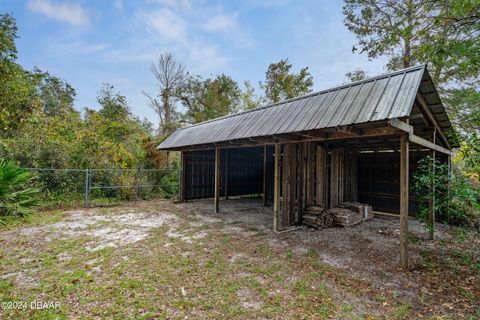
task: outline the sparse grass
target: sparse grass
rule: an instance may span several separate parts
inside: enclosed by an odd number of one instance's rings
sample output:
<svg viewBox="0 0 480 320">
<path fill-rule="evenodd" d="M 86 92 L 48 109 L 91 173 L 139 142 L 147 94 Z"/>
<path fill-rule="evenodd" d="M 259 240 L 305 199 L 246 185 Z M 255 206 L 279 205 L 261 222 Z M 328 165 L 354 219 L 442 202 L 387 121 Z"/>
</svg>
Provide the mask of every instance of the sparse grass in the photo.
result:
<svg viewBox="0 0 480 320">
<path fill-rule="evenodd" d="M 405 319 L 416 318 L 416 310 L 410 301 L 405 301 L 402 292 L 375 287 L 366 281 L 323 263 L 313 248 L 302 254 L 288 248 L 267 246 L 267 239 L 276 235 L 259 233 L 252 237 L 225 231 L 226 223 L 214 223 L 200 226 L 189 224 L 186 219 L 179 221 L 176 232 L 191 236 L 205 231 L 206 237 L 190 242 L 168 236 L 171 226 L 167 225 L 152 229 L 147 239 L 116 248 L 109 247 L 93 252 L 84 249 L 93 238 L 86 236 L 55 238 L 52 234 L 42 235 L 43 238 L 6 238 L 0 232 L 0 275 L 23 272 L 35 281 L 35 286 L 23 286 L 16 276 L 0 279 L 0 301 L 57 301 L 61 303 L 61 309 L 31 310 L 0 310 L 0 318 L 11 319 L 30 318 L 34 319 L 93 318 L 133 319 L 201 318 L 216 319 L 236 318 L 240 319 L 269 318 L 288 319 L 331 318 L 354 319 Z M 32 217 L 32 224 L 41 225 L 61 220 L 65 214 L 55 210 L 50 217 Z M 459 295 L 473 304 L 477 298 L 468 287 L 456 289 Z M 441 270 L 436 258 L 425 252 L 423 258 L 432 270 Z M 96 211 L 106 215 L 114 215 L 120 208 L 101 208 Z M 428 307 L 439 302 L 430 296 L 421 301 Z M 142 210 L 158 211 L 166 209 L 153 206 Z M 457 264 L 464 269 L 471 259 Z M 254 228 L 243 228 L 248 232 L 255 232 Z M 176 212 L 180 219 L 186 213 Z M 51 241 L 46 241 L 45 236 L 52 237 Z M 187 213 L 190 220 L 196 219 Z"/>
</svg>

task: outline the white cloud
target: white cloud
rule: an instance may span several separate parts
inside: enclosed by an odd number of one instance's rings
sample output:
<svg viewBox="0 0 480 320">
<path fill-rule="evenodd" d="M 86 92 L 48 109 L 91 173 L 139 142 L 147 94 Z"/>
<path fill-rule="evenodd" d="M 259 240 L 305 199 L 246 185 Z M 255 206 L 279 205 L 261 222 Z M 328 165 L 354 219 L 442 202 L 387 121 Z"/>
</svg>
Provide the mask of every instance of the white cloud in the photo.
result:
<svg viewBox="0 0 480 320">
<path fill-rule="evenodd" d="M 118 10 L 122 10 L 124 9 L 124 5 L 123 0 L 114 0 L 114 7 Z"/>
<path fill-rule="evenodd" d="M 148 39 L 149 44 L 144 44 L 143 51 L 138 53 L 143 57 L 153 55 L 157 57 L 162 51 L 170 51 L 176 54 L 195 72 L 215 72 L 222 68 L 232 59 L 229 55 L 236 50 L 251 47 L 252 39 L 245 30 L 240 27 L 238 21 L 238 12 L 228 12 L 219 4 L 211 5 L 201 1 L 179 0 L 149 0 L 150 10 L 144 9 L 135 12 L 137 26 L 142 30 L 147 30 L 151 35 L 142 34 L 142 40 Z M 117 59 L 130 55 L 127 51 L 114 53 Z M 134 50 L 138 50 L 138 45 Z"/>
<path fill-rule="evenodd" d="M 153 2 L 161 5 L 164 6 L 176 9 L 181 9 L 185 10 L 186 9 L 190 9 L 192 6 L 192 4 L 190 0 L 150 0 L 150 2 Z"/>
<path fill-rule="evenodd" d="M 47 40 L 48 45 L 47 50 L 53 55 L 60 55 L 58 56 L 67 55 L 90 55 L 103 52 L 109 47 L 104 43 L 91 43 L 84 41 L 80 39 L 75 40 L 69 39 L 62 39 L 54 38 L 56 39 Z"/>
<path fill-rule="evenodd" d="M 138 13 L 137 17 L 146 24 L 149 28 L 157 33 L 162 39 L 177 42 L 182 42 L 186 41 L 187 35 L 187 29 L 186 22 L 177 14 L 173 11 L 167 8 L 163 8 L 152 12 L 147 12 L 143 11 Z"/>
<path fill-rule="evenodd" d="M 53 2 L 49 0 L 31 0 L 27 2 L 27 8 L 32 11 L 40 13 L 49 18 L 55 20 L 59 21 L 66 22 L 74 26 L 84 26 L 90 24 L 90 19 L 85 9 L 81 5 L 72 3 L 67 3 Z"/>
<path fill-rule="evenodd" d="M 233 15 L 222 14 L 215 16 L 206 22 L 204 26 L 206 30 L 213 32 L 217 32 L 222 31 L 222 32 L 231 30 L 236 27 L 237 27 L 236 15 Z"/>
</svg>

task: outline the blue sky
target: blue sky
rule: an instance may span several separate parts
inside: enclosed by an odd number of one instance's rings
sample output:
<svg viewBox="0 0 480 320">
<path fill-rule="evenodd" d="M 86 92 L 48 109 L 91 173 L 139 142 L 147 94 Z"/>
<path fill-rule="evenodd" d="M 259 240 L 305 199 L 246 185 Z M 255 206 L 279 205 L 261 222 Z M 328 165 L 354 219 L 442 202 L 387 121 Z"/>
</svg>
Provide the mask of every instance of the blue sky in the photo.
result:
<svg viewBox="0 0 480 320">
<path fill-rule="evenodd" d="M 236 0 L 225 1 L 165 0 L 101 0 L 93 1 L 71 0 L 32 0 L 26 1 L 2 0 L 0 11 L 12 13 L 17 20 L 19 31 L 18 47 L 20 63 L 27 68 L 38 67 L 71 83 L 77 90 L 76 108 L 98 108 L 96 96 L 102 84 L 108 82 L 126 96 L 135 115 L 147 118 L 156 124 L 156 115 L 146 105 L 146 99 L 142 91 L 154 94 L 157 87 L 149 68 L 162 52 L 170 51 L 193 73 L 207 77 L 222 73 L 228 74 L 241 84 L 245 79 L 256 85 L 264 78 L 267 65 L 287 57 L 296 70 L 307 65 L 314 78 L 314 90 L 320 90 L 340 84 L 345 80 L 344 74 L 355 69 L 362 68 L 372 75 L 384 72 L 385 58 L 370 62 L 365 55 L 353 54 L 351 50 L 357 39 L 343 26 L 342 1 Z"/>
</svg>

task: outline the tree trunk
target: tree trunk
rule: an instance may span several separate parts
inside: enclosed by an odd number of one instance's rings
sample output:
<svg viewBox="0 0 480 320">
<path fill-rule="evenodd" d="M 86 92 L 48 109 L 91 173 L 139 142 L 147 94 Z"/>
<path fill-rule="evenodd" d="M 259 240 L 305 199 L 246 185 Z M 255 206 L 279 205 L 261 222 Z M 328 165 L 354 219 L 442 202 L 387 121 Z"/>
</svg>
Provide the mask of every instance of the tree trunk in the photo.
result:
<svg viewBox="0 0 480 320">
<path fill-rule="evenodd" d="M 410 67 L 411 65 L 411 44 L 410 39 L 404 39 L 404 43 L 403 58 L 403 67 L 406 68 Z"/>
</svg>

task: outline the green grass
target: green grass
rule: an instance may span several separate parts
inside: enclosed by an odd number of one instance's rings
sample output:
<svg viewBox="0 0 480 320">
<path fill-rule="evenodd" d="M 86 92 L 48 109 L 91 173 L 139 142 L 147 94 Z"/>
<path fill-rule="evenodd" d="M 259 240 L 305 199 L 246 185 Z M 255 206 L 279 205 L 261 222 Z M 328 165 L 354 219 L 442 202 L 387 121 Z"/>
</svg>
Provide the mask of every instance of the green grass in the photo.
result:
<svg viewBox="0 0 480 320">
<path fill-rule="evenodd" d="M 62 308 L 53 310 L 5 310 L 0 315 L 2 319 L 110 318 L 115 319 L 136 319 L 199 318 L 218 319 L 235 318 L 242 319 L 269 318 L 292 319 L 327 318 L 358 319 L 368 318 L 373 308 L 385 319 L 404 319 L 415 318 L 415 307 L 409 302 L 403 301 L 404 295 L 399 291 L 389 291 L 375 286 L 346 272 L 324 264 L 320 259 L 316 250 L 311 249 L 303 254 L 287 248 L 274 248 L 267 246 L 268 238 L 277 235 L 259 233 L 253 237 L 224 232 L 225 223 L 195 226 L 181 219 L 176 231 L 188 236 L 203 232 L 208 233 L 204 238 L 188 243 L 181 239 L 168 237 L 171 226 L 167 225 L 151 230 L 148 239 L 116 248 L 109 247 L 93 252 L 84 249 L 94 238 L 86 236 L 56 238 L 51 234 L 51 241 L 40 239 L 0 237 L 0 269 L 2 273 L 23 272 L 36 278 L 37 286 L 23 287 L 15 284 L 14 278 L 0 279 L 0 301 L 32 301 L 40 298 L 47 301 L 59 301 Z M 30 223 L 39 226 L 61 220 L 65 216 L 60 210 L 32 216 Z M 422 259 L 429 259 L 432 270 L 441 270 L 435 257 L 425 253 Z M 460 289 L 458 294 L 465 299 L 475 302 L 471 291 Z M 100 213 L 111 215 L 119 211 L 119 207 L 95 209 Z M 153 206 L 142 211 L 166 210 Z M 425 304 L 436 303 L 433 298 L 423 300 Z M 244 228 L 249 232 L 255 232 L 250 228 Z M 187 218 L 194 220 L 189 212 Z"/>
</svg>

